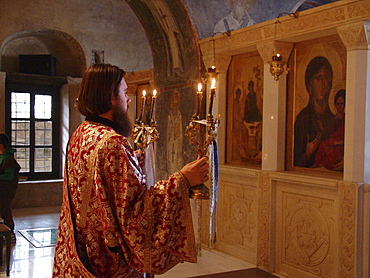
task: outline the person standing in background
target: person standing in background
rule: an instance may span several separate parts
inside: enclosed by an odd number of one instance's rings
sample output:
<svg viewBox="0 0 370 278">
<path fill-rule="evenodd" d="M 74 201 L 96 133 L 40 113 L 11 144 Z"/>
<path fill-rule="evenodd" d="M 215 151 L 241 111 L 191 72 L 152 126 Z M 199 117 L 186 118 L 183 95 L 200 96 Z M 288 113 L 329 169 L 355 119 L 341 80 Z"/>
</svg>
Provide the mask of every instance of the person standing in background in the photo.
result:
<svg viewBox="0 0 370 278">
<path fill-rule="evenodd" d="M 16 161 L 14 157 L 15 149 L 11 149 L 9 137 L 5 134 L 0 134 L 0 213 L 1 217 L 6 225 L 11 229 L 12 233 L 12 242 L 15 243 L 16 237 L 14 231 L 15 226 L 12 214 L 12 201 L 15 197 L 16 192 L 18 187 L 18 180 L 19 172 L 21 168 L 17 161 Z"/>
</svg>

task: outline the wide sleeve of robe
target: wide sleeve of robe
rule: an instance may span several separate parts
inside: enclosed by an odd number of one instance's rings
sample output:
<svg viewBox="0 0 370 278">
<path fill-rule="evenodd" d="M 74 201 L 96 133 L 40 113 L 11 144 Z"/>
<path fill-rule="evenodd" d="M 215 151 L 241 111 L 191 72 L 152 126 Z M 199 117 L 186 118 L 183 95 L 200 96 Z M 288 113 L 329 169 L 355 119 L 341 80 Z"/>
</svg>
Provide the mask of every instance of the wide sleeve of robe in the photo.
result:
<svg viewBox="0 0 370 278">
<path fill-rule="evenodd" d="M 98 195 L 99 213 L 102 223 L 104 238 L 108 246 L 112 247 L 119 245 L 129 266 L 141 273 L 145 272 L 159 274 L 163 273 L 178 263 L 183 261 L 196 262 L 196 255 L 192 219 L 188 194 L 188 183 L 185 177 L 179 172 L 172 175 L 165 181 L 159 181 L 149 189 L 146 188 L 144 179 L 133 152 L 126 139 L 118 136 L 106 142 L 99 153 L 96 163 L 95 183 Z"/>
</svg>

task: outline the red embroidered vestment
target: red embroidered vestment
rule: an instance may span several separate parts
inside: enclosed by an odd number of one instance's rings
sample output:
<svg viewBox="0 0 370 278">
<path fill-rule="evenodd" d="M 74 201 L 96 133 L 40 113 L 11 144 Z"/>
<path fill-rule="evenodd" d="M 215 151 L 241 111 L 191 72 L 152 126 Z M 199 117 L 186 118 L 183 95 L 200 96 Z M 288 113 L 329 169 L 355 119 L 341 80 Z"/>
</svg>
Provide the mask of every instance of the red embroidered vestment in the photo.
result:
<svg viewBox="0 0 370 278">
<path fill-rule="evenodd" d="M 116 132 L 109 126 L 85 120 L 72 135 L 69 143 L 63 190 L 63 201 L 54 260 L 53 277 L 142 277 L 142 273 L 162 274 L 181 261 L 196 262 L 196 255 L 187 179 L 179 172 L 171 175 L 168 180 L 158 182 L 148 190 L 143 175 L 132 148 L 126 138 Z M 85 203 L 87 208 L 86 218 L 81 213 Z"/>
</svg>

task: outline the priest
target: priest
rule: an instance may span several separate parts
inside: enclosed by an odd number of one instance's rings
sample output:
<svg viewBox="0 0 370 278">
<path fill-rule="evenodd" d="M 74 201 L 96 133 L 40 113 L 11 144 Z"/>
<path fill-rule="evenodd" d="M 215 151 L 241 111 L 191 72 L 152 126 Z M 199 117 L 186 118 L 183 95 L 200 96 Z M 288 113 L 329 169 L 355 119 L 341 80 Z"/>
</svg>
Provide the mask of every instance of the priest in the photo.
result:
<svg viewBox="0 0 370 278">
<path fill-rule="evenodd" d="M 87 119 L 73 132 L 68 143 L 63 188 L 63 201 L 54 260 L 53 277 L 144 277 L 144 273 L 162 274 L 180 262 L 196 262 L 196 252 L 188 189 L 192 186 L 208 181 L 208 157 L 200 158 L 186 165 L 180 170 L 171 175 L 168 180 L 158 181 L 152 188 L 147 186 L 137 155 L 127 139 L 133 129 L 127 113 L 130 98 L 127 94 L 128 88 L 124 78 L 125 72 L 116 66 L 105 64 L 94 64 L 86 71 L 80 84 L 77 108 Z"/>
</svg>

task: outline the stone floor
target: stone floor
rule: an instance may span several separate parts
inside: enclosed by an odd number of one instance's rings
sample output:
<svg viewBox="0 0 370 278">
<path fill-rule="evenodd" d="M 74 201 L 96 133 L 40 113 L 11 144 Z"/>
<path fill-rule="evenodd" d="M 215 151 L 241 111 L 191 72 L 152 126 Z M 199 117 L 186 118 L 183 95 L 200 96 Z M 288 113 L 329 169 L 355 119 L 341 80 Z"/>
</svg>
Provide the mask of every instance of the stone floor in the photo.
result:
<svg viewBox="0 0 370 278">
<path fill-rule="evenodd" d="M 227 272 L 206 275 L 190 277 L 191 278 L 276 278 L 279 276 L 275 276 L 262 270 L 255 268 L 251 268 L 249 269 L 239 270 Z"/>
<path fill-rule="evenodd" d="M 18 231 L 30 229 L 53 228 L 58 226 L 59 218 L 59 207 L 48 207 L 44 208 L 16 209 L 13 211 L 16 227 L 17 243 L 12 246 L 12 253 L 10 278 L 50 278 L 52 271 L 54 251 L 54 247 L 37 247 L 33 245 L 22 236 Z M 248 277 L 269 278 L 275 276 L 260 276 L 265 273 L 255 269 L 254 265 L 220 252 L 206 250 L 202 250 L 202 254 L 198 259 L 198 264 L 185 263 L 179 264 L 164 274 L 154 276 L 157 278 L 185 278 L 189 277 L 218 278 L 235 278 Z M 0 269 L 0 278 L 6 278 L 5 268 L 3 265 Z"/>
</svg>

